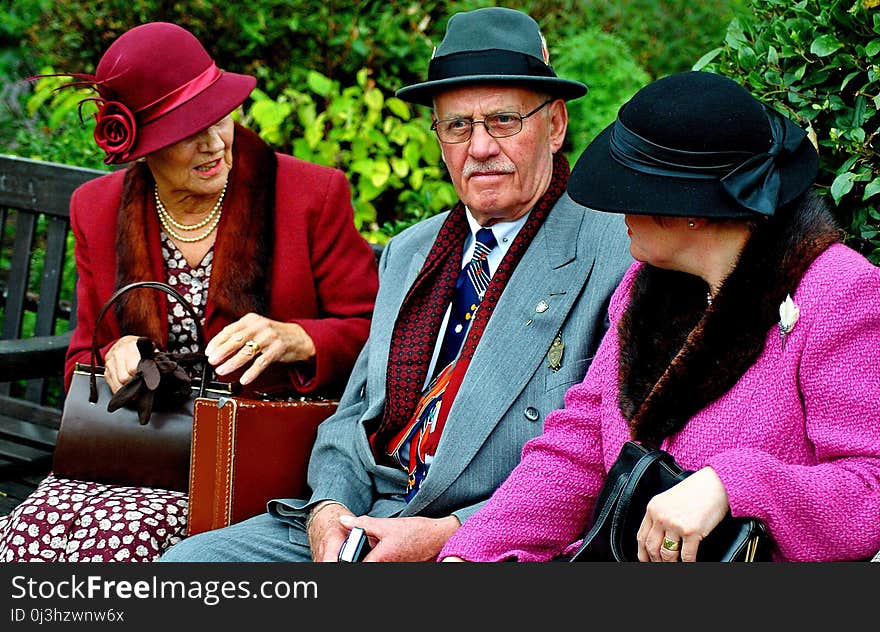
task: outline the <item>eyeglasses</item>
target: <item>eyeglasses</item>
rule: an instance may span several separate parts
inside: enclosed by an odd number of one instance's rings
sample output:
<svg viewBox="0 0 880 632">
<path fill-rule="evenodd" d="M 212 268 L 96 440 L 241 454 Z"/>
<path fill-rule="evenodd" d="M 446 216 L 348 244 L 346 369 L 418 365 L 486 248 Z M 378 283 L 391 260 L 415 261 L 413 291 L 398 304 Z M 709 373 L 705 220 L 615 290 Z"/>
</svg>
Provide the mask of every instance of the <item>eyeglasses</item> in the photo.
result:
<svg viewBox="0 0 880 632">
<path fill-rule="evenodd" d="M 518 134 L 522 129 L 524 120 L 535 114 L 556 99 L 549 99 L 525 115 L 521 115 L 517 112 L 500 112 L 486 116 L 483 120 L 473 120 L 466 118 L 452 118 L 434 121 L 430 128 L 437 134 L 439 140 L 444 143 L 453 144 L 466 142 L 471 138 L 474 125 L 483 124 L 488 134 L 495 138 L 509 137 Z"/>
</svg>

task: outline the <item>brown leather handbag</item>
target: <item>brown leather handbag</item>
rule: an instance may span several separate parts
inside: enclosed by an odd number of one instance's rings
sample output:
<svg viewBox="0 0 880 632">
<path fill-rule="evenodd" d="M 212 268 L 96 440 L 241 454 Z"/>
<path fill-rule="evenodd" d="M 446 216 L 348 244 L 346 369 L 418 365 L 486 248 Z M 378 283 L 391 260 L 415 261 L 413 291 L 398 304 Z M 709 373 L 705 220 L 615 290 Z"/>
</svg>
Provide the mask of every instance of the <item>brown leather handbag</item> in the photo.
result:
<svg viewBox="0 0 880 632">
<path fill-rule="evenodd" d="M 307 489 L 306 477 L 308 462 L 319 424 L 336 410 L 339 401 L 327 399 L 299 398 L 276 401 L 236 397 L 198 398 L 195 402 L 190 470 L 187 533 L 191 535 L 227 526 L 266 511 L 266 503 L 273 498 L 303 497 Z"/>
<path fill-rule="evenodd" d="M 231 384 L 210 381 L 207 361 L 203 361 L 201 379 L 192 380 L 190 396 L 165 407 L 158 399 L 146 415 L 131 407 L 121 407 L 109 412 L 107 406 L 113 396 L 103 376 L 104 368 L 96 365 L 98 354 L 97 332 L 105 313 L 124 293 L 141 288 L 159 290 L 174 297 L 189 312 L 195 322 L 199 347 L 204 350 L 205 336 L 195 312 L 183 296 L 171 286 L 157 282 L 137 282 L 122 287 L 109 298 L 98 316 L 93 334 L 90 365 L 77 365 L 64 405 L 61 423 L 53 458 L 53 473 L 59 477 L 121 485 L 140 486 L 187 491 L 194 401 L 196 397 L 208 399 L 231 394 Z"/>
</svg>

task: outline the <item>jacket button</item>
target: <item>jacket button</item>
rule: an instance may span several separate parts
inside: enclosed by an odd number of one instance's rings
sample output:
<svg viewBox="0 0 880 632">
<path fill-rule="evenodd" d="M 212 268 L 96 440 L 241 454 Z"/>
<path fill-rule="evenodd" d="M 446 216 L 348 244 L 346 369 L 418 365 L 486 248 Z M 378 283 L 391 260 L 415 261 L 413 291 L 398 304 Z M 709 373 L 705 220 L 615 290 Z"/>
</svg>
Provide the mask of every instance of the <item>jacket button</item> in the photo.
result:
<svg viewBox="0 0 880 632">
<path fill-rule="evenodd" d="M 537 408 L 530 406 L 524 410 L 524 415 L 528 420 L 532 421 L 536 421 L 540 418 L 540 414 Z"/>
</svg>

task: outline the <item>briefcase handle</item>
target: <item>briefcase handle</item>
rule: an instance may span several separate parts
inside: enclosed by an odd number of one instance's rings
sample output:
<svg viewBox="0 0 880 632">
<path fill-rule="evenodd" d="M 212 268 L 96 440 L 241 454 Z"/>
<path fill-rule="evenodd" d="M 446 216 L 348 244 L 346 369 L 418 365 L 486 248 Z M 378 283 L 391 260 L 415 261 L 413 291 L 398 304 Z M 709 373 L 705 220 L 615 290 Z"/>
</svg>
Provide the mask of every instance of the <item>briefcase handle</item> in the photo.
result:
<svg viewBox="0 0 880 632">
<path fill-rule="evenodd" d="M 90 361 L 90 391 L 89 402 L 96 403 L 98 398 L 95 368 L 98 351 L 98 341 L 97 334 L 101 323 L 106 312 L 123 294 L 133 290 L 142 288 L 159 290 L 175 298 L 189 314 L 192 318 L 195 325 L 198 348 L 203 352 L 206 346 L 206 339 L 204 330 L 194 309 L 181 293 L 169 285 L 161 282 L 153 281 L 141 281 L 131 283 L 120 288 L 111 295 L 101 310 L 97 318 L 93 334 Z M 199 389 L 199 397 L 204 397 L 206 387 L 210 375 L 213 380 L 213 373 L 206 358 L 202 365 L 201 383 Z"/>
</svg>

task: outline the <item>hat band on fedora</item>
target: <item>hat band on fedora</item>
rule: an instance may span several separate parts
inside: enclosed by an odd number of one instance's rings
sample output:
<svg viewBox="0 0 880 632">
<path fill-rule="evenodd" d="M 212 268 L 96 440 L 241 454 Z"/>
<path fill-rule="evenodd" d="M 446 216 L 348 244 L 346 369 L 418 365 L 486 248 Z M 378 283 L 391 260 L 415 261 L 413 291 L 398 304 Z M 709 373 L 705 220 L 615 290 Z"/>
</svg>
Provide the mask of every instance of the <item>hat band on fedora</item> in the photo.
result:
<svg viewBox="0 0 880 632">
<path fill-rule="evenodd" d="M 189 81 L 149 104 L 135 111 L 141 124 L 145 124 L 157 119 L 192 99 L 218 81 L 222 77 L 222 72 L 213 62 L 207 69 Z"/>
<path fill-rule="evenodd" d="M 532 56 L 514 51 L 496 50 L 485 51 L 467 51 L 436 57 L 430 61 L 429 67 L 428 80 L 433 81 L 486 75 L 497 76 L 501 75 L 546 77 L 557 78 L 551 67 Z"/>
<path fill-rule="evenodd" d="M 725 191 L 738 203 L 746 209 L 766 215 L 773 215 L 777 207 L 780 188 L 779 159 L 783 156 L 793 154 L 807 136 L 803 130 L 774 110 L 765 108 L 772 136 L 772 142 L 767 151 L 757 154 L 747 151 L 730 151 L 696 152 L 661 146 L 646 139 L 629 129 L 618 118 L 613 125 L 610 137 L 609 150 L 613 159 L 628 168 L 644 174 L 695 180 L 718 180 Z"/>
</svg>

